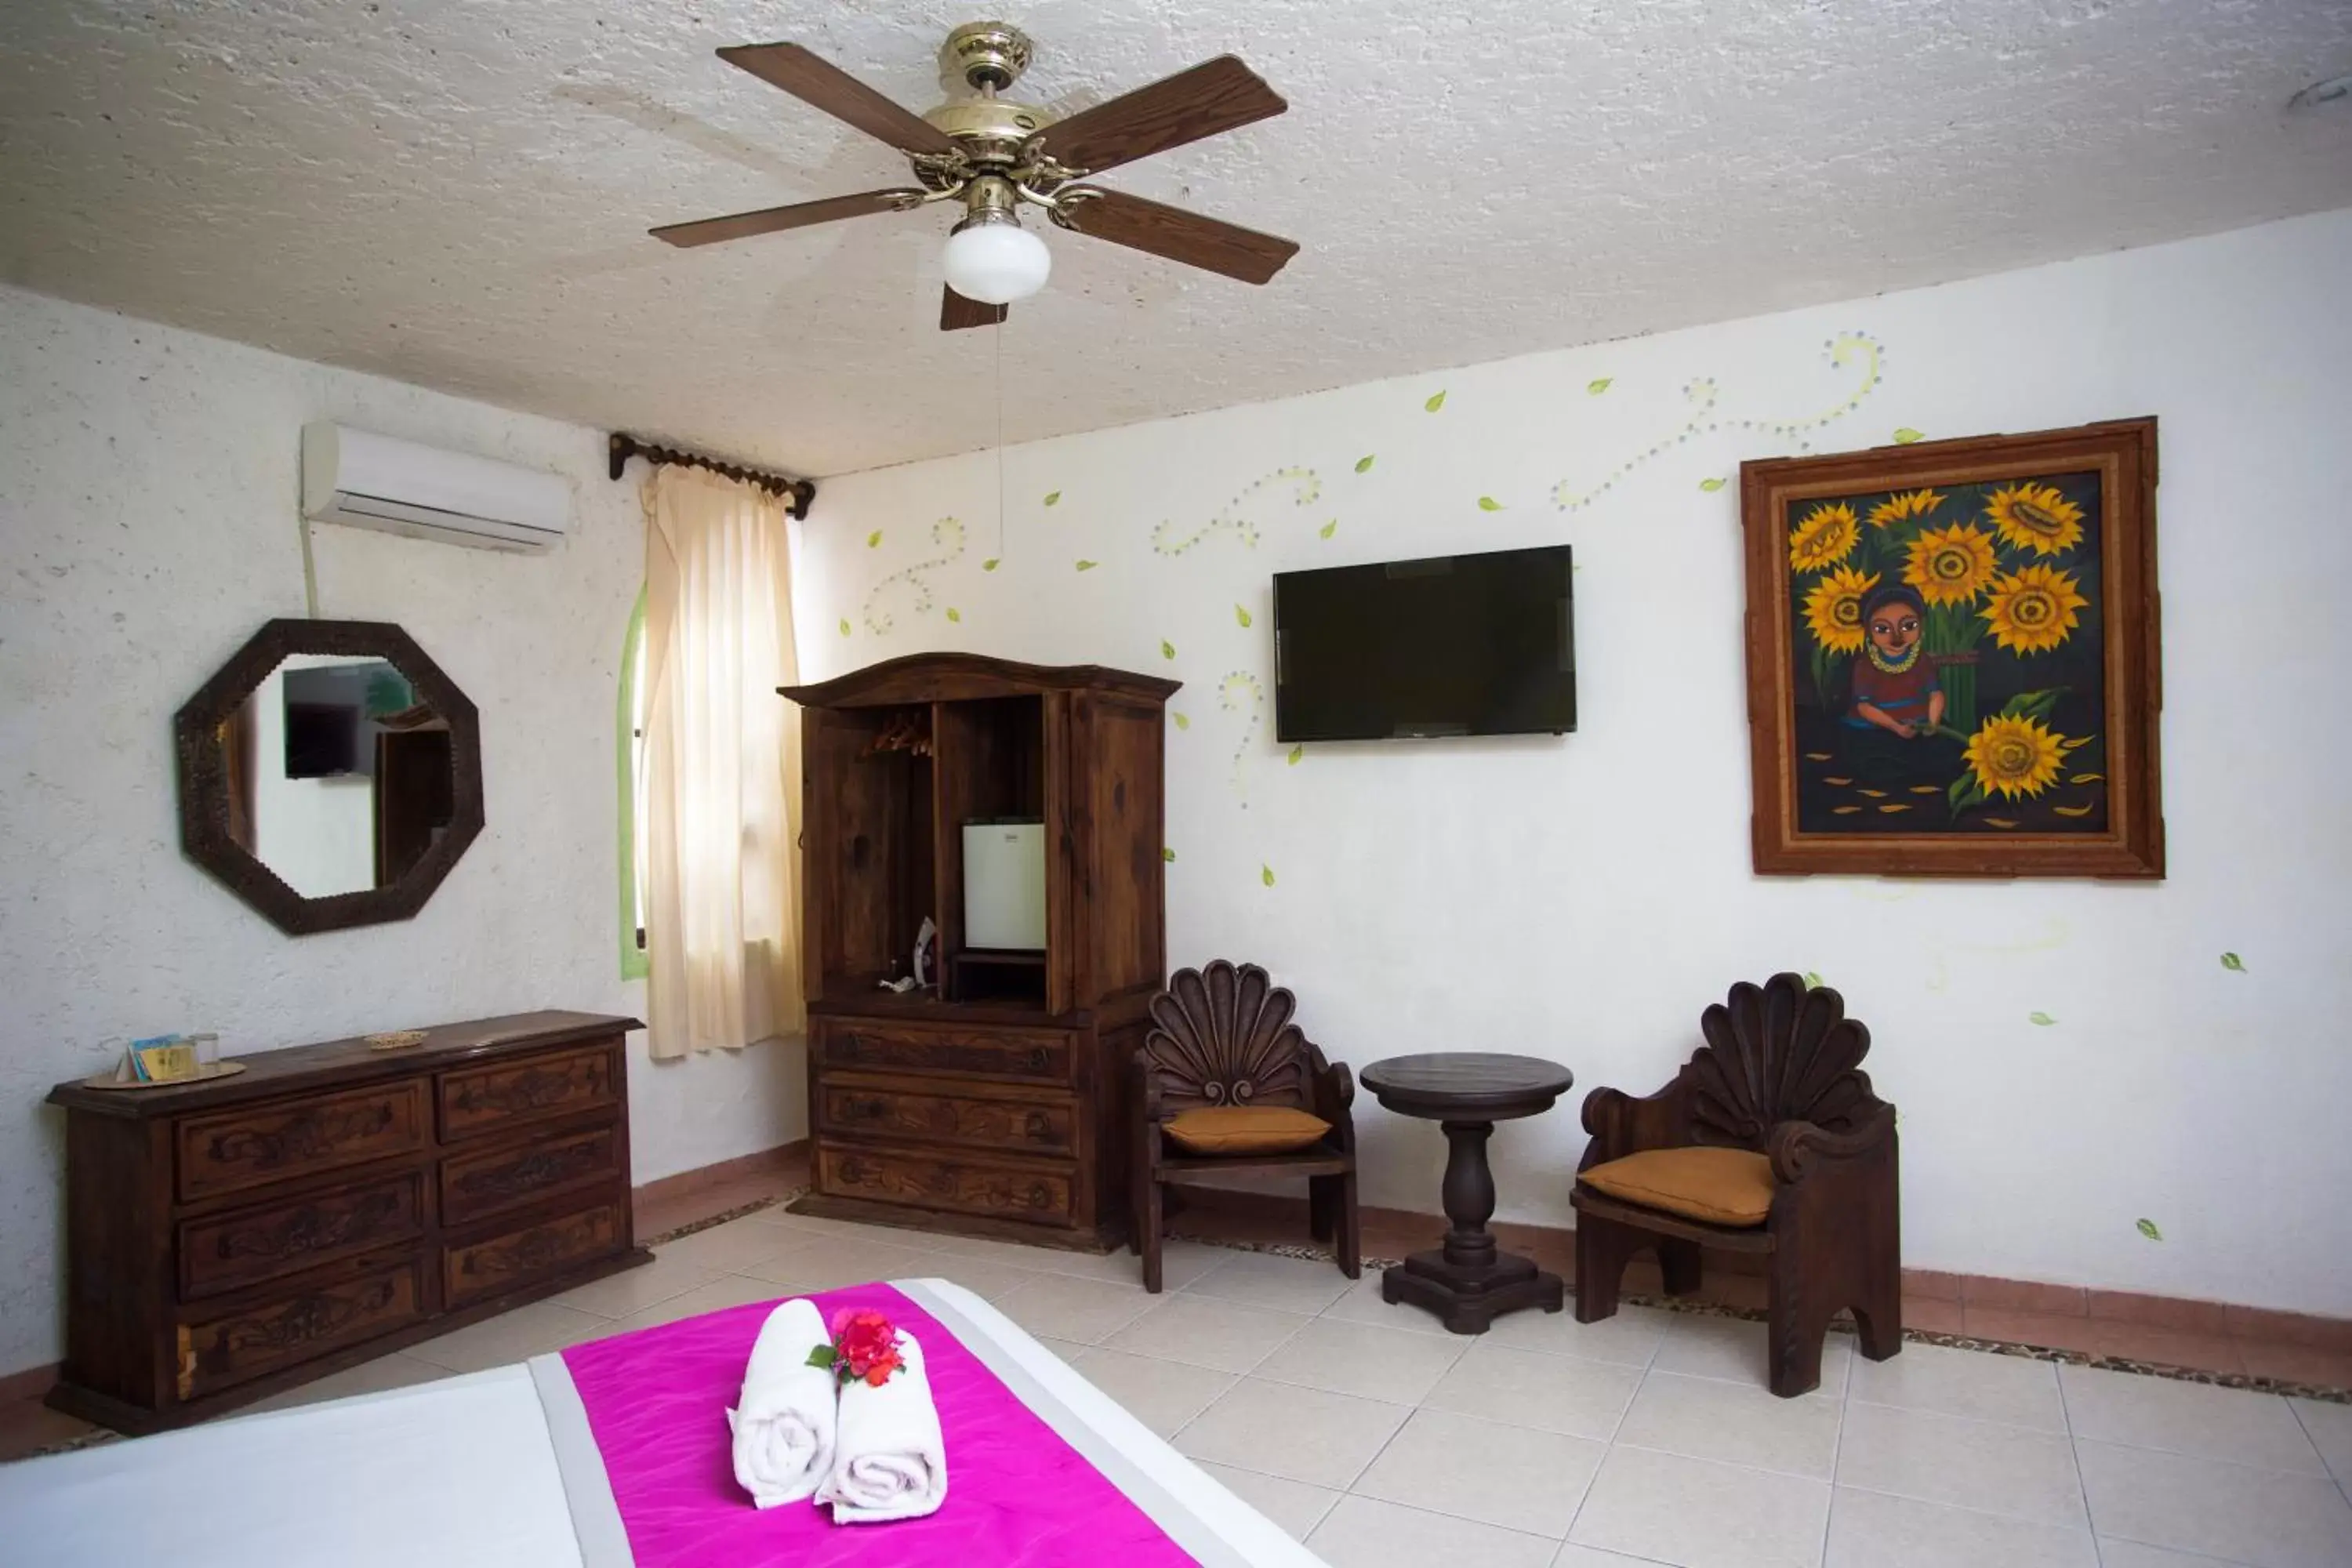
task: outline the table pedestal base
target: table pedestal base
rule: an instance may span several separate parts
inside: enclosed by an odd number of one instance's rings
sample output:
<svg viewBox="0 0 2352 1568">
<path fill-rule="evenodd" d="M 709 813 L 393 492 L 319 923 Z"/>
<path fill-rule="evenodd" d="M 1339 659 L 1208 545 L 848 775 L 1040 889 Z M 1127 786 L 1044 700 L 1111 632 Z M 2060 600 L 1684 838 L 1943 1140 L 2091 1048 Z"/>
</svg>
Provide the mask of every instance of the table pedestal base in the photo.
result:
<svg viewBox="0 0 2352 1568">
<path fill-rule="evenodd" d="M 1497 1252 L 1490 1264 L 1471 1267 L 1449 1261 L 1443 1249 L 1412 1254 L 1402 1264 L 1387 1269 L 1382 1276 L 1382 1298 L 1388 1303 L 1410 1302 L 1433 1312 L 1453 1333 L 1485 1333 L 1495 1318 L 1521 1308 L 1537 1307 L 1552 1313 L 1564 1310 L 1564 1282 L 1559 1276 L 1538 1270 L 1532 1259 Z"/>
</svg>

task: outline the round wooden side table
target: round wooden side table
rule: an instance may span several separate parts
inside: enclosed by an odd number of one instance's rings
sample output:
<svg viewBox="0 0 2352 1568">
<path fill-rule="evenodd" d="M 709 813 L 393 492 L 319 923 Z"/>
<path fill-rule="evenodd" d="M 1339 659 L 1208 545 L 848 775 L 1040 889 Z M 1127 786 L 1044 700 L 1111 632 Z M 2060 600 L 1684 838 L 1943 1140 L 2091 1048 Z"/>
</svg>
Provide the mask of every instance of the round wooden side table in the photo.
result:
<svg viewBox="0 0 2352 1568">
<path fill-rule="evenodd" d="M 1556 1313 L 1565 1306 L 1562 1278 L 1540 1270 L 1532 1259 L 1500 1251 L 1486 1225 L 1497 1203 L 1486 1147 L 1496 1121 L 1541 1114 L 1572 1086 L 1573 1075 L 1557 1063 L 1522 1056 L 1483 1053 L 1405 1055 L 1375 1062 L 1362 1068 L 1359 1079 L 1390 1111 L 1439 1121 L 1450 1145 L 1442 1196 L 1450 1226 L 1439 1249 L 1416 1253 L 1382 1275 L 1382 1298 L 1391 1304 L 1405 1300 L 1431 1310 L 1454 1333 L 1483 1333 L 1496 1316 L 1530 1305 Z"/>
</svg>

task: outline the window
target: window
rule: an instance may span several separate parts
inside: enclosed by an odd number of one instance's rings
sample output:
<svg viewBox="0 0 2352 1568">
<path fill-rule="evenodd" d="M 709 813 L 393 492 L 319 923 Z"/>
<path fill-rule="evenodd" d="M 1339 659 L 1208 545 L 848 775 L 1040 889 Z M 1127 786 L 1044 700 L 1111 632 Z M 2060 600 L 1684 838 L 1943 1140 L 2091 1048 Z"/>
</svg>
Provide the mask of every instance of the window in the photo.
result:
<svg viewBox="0 0 2352 1568">
<path fill-rule="evenodd" d="M 641 588 L 629 622 L 622 655 L 617 710 L 619 925 L 620 966 L 623 979 L 645 979 L 649 969 L 644 912 L 647 906 L 645 818 L 646 649 L 644 633 L 647 597 Z"/>
</svg>

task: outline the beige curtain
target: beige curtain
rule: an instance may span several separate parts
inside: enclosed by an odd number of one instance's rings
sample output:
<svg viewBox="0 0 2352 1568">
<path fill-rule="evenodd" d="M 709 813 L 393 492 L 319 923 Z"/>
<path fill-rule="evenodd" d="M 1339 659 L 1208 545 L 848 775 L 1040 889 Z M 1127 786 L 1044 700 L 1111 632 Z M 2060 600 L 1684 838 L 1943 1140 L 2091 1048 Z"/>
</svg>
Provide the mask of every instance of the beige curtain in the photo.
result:
<svg viewBox="0 0 2352 1568">
<path fill-rule="evenodd" d="M 782 503 L 755 488 L 700 470 L 665 466 L 647 478 L 643 491 L 647 519 L 646 731 L 639 785 L 646 799 L 649 1042 L 656 1059 L 720 1047 L 736 1048 L 803 1029 L 804 1018 L 800 971 L 797 832 L 800 783 L 798 710 L 775 691 L 796 679 L 786 518 Z"/>
</svg>

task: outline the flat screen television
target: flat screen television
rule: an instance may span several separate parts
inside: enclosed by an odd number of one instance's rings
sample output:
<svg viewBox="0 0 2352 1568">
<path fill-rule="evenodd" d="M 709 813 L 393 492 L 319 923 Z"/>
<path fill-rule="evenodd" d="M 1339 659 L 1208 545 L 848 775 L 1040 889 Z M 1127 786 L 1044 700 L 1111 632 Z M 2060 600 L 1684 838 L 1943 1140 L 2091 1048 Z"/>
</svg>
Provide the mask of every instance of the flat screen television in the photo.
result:
<svg viewBox="0 0 2352 1568">
<path fill-rule="evenodd" d="M 1424 736 L 1567 733 L 1576 727 L 1570 547 L 1558 545 L 1276 574 L 1274 581 L 1276 734 L 1285 742 Z"/>
</svg>

